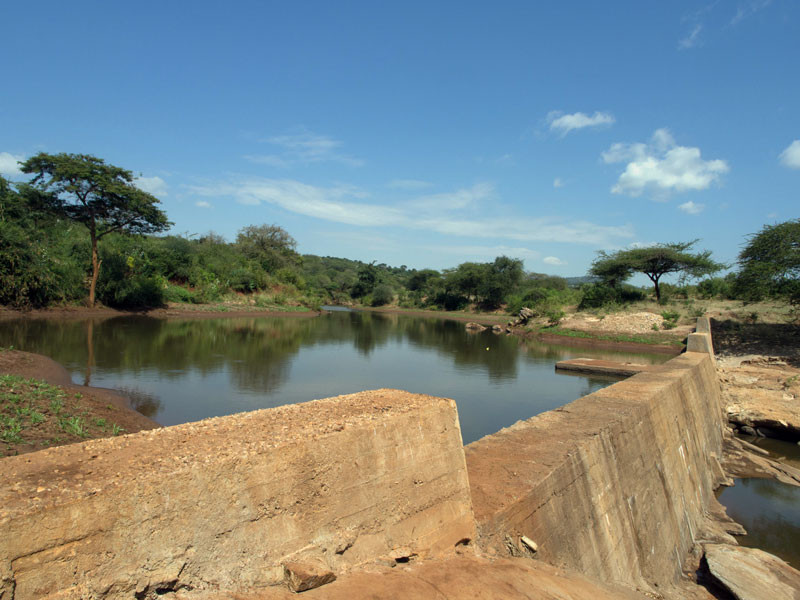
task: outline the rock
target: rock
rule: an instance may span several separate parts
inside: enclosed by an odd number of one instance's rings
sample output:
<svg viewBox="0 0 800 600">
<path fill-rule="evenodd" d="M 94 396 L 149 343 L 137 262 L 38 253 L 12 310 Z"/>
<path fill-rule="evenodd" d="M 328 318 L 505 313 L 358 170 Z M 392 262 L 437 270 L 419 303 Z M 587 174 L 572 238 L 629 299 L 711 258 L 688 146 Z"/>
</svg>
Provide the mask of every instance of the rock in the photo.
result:
<svg viewBox="0 0 800 600">
<path fill-rule="evenodd" d="M 754 437 L 758 437 L 758 435 L 755 429 L 749 426 L 743 426 L 738 430 L 741 434 L 750 436 Z"/>
<path fill-rule="evenodd" d="M 524 306 L 519 313 L 519 319 L 525 322 L 534 317 L 535 315 L 534 311 Z"/>
<path fill-rule="evenodd" d="M 538 552 L 538 545 L 532 540 L 526 536 L 521 536 L 520 540 L 522 544 L 526 547 L 533 553 Z"/>
<path fill-rule="evenodd" d="M 317 588 L 336 580 L 336 575 L 325 567 L 322 563 L 312 562 L 306 562 L 302 563 L 286 563 L 284 566 L 284 577 L 289 589 L 295 592 L 302 592 L 308 590 Z"/>
<path fill-rule="evenodd" d="M 468 322 L 465 327 L 467 331 L 471 331 L 478 332 L 483 331 L 487 329 L 486 327 L 478 323 L 472 322 Z"/>
<path fill-rule="evenodd" d="M 710 573 L 715 581 L 734 596 L 738 600 L 784 600 L 800 599 L 800 573 L 782 560 L 761 550 L 721 544 L 707 544 L 705 548 L 705 559 Z"/>
<path fill-rule="evenodd" d="M 504 331 L 503 327 L 497 324 L 494 324 L 492 328 L 493 333 L 501 333 Z"/>
</svg>

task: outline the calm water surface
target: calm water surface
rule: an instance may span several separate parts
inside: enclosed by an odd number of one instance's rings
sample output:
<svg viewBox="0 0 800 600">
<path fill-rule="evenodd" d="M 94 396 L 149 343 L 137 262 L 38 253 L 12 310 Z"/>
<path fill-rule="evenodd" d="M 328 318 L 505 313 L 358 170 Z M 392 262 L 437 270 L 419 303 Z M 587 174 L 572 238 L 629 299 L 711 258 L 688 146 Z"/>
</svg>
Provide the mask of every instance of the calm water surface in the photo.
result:
<svg viewBox="0 0 800 600">
<path fill-rule="evenodd" d="M 723 489 L 719 499 L 731 517 L 744 526 L 749 535 L 736 538 L 742 546 L 758 548 L 778 556 L 796 568 L 800 570 L 800 487 L 788 485 L 769 479 L 753 479 L 736 479 L 735 486 Z M 774 440 L 745 438 L 769 451 L 775 457 L 782 457 L 782 462 L 800 469 L 800 448 L 795 444 Z"/>
<path fill-rule="evenodd" d="M 25 320 L 0 322 L 0 346 L 48 355 L 68 368 L 75 382 L 120 389 L 132 396 L 141 411 L 165 426 L 211 417 L 379 388 L 394 388 L 452 398 L 457 402 L 464 444 L 519 421 L 559 406 L 613 383 L 615 379 L 555 374 L 554 363 L 562 359 L 588 357 L 647 363 L 664 362 L 670 356 L 621 353 L 540 344 L 489 332 L 468 334 L 462 322 L 398 315 L 337 311 L 310 318 L 239 317 L 207 319 L 169 320 L 129 316 L 98 320 Z"/>
</svg>

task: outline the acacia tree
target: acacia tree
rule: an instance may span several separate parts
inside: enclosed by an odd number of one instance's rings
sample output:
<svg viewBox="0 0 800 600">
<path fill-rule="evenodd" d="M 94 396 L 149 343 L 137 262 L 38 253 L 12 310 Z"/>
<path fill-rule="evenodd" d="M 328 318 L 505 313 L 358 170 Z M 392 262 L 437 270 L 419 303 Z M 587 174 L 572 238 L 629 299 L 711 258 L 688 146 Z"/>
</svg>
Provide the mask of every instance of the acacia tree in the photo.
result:
<svg viewBox="0 0 800 600">
<path fill-rule="evenodd" d="M 800 218 L 773 225 L 767 225 L 757 234 L 752 235 L 737 259 L 741 269 L 736 278 L 734 288 L 735 296 L 748 300 L 758 300 L 766 296 L 784 298 L 792 304 L 800 304 Z"/>
<path fill-rule="evenodd" d="M 171 224 L 164 213 L 156 206 L 160 203 L 157 198 L 133 185 L 133 176 L 130 171 L 108 164 L 103 160 L 90 155 L 61 153 L 53 155 L 45 153 L 39 153 L 21 164 L 21 172 L 35 175 L 29 184 L 43 194 L 50 209 L 69 219 L 85 224 L 89 232 L 91 241 L 92 274 L 89 292 L 89 305 L 94 307 L 96 286 L 102 261 L 98 260 L 98 243 L 100 239 L 112 232 L 135 234 L 155 233 L 167 229 Z"/>
<path fill-rule="evenodd" d="M 657 302 L 661 297 L 659 282 L 663 275 L 680 272 L 682 277 L 696 278 L 712 274 L 726 267 L 710 259 L 711 252 L 707 250 L 697 253 L 688 252 L 699 241 L 696 239 L 689 242 L 662 244 L 647 247 L 622 250 L 613 253 L 599 252 L 590 269 L 590 274 L 601 278 L 613 286 L 626 280 L 635 273 L 644 273 L 653 283 Z"/>
</svg>

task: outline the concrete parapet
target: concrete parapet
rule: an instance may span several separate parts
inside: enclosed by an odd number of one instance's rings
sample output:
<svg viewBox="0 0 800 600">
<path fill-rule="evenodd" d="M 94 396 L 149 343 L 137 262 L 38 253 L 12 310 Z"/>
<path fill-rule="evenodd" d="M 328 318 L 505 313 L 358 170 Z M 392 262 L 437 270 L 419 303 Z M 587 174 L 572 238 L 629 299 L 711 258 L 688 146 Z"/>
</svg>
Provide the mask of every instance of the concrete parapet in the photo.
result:
<svg viewBox="0 0 800 600">
<path fill-rule="evenodd" d="M 708 354 L 713 359 L 715 358 L 712 340 L 710 333 L 704 333 L 697 332 L 688 334 L 686 352 L 695 352 Z"/>
<path fill-rule="evenodd" d="M 0 475 L 0 598 L 12 600 L 53 597 L 138 597 L 187 587 L 241 590 L 280 583 L 285 562 L 321 564 L 338 573 L 374 559 L 447 554 L 461 542 L 476 535 L 457 412 L 453 401 L 391 390 L 380 390 L 218 418 L 109 439 L 95 440 L 2 460 Z"/>
<path fill-rule="evenodd" d="M 542 414 L 473 443 L 465 449 L 480 544 L 491 553 L 527 554 L 527 548 L 519 541 L 524 535 L 538 545 L 537 558 L 601 579 L 649 589 L 673 585 L 680 579 L 682 562 L 698 537 L 717 482 L 716 457 L 721 455 L 724 420 L 714 366 L 708 354 L 686 353 L 665 363 L 657 372 L 641 373 L 553 411 Z"/>
<path fill-rule="evenodd" d="M 706 333 L 711 334 L 711 326 L 709 317 L 698 317 L 696 323 L 695 332 L 700 333 Z"/>
</svg>

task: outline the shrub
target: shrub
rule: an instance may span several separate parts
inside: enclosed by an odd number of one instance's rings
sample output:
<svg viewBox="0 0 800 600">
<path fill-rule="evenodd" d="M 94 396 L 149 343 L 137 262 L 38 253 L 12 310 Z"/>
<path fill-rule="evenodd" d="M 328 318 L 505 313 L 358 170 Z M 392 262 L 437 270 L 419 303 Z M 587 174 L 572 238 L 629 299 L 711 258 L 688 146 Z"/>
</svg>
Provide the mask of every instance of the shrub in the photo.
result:
<svg viewBox="0 0 800 600">
<path fill-rule="evenodd" d="M 617 302 L 617 290 L 609 285 L 602 283 L 586 284 L 581 288 L 582 296 L 581 300 L 578 306 L 578 310 L 585 310 L 595 308 L 599 308 L 612 305 Z"/>
<path fill-rule="evenodd" d="M 371 306 L 382 306 L 391 303 L 394 298 L 394 293 L 391 287 L 385 284 L 379 284 L 372 292 Z"/>
</svg>

